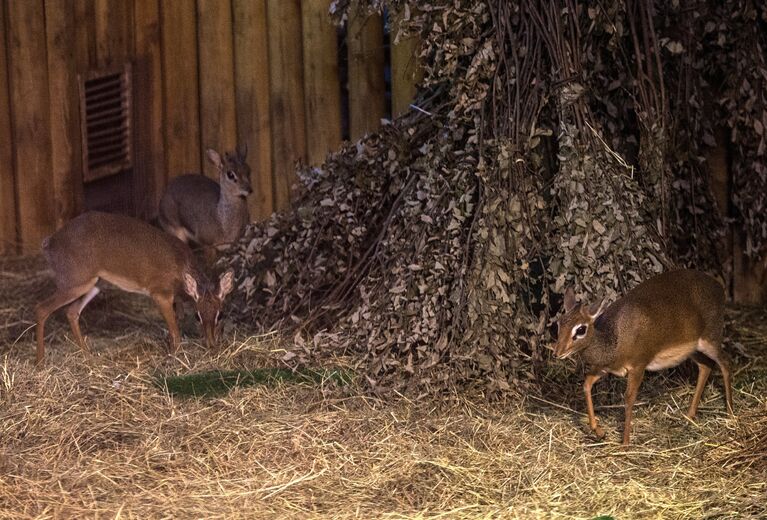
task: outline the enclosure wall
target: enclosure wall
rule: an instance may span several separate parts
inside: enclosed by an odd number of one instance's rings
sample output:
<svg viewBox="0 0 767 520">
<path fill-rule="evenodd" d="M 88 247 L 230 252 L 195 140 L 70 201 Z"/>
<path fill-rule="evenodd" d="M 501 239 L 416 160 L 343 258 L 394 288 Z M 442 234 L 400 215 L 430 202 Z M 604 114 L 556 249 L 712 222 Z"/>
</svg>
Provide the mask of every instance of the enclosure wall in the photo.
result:
<svg viewBox="0 0 767 520">
<path fill-rule="evenodd" d="M 106 207 L 152 219 L 167 181 L 189 171 L 217 175 L 204 153 L 206 148 L 228 149 L 247 144 L 255 192 L 250 200 L 251 217 L 258 220 L 289 204 L 295 161 L 318 163 L 341 142 L 346 127 L 353 139 L 385 115 L 383 107 L 393 104 L 398 111 L 407 106 L 415 75 L 411 61 L 392 60 L 392 100 L 385 100 L 383 21 L 379 16 L 364 24 L 352 23 L 354 34 L 340 35 L 328 16 L 329 0 L 0 0 L 0 253 L 38 252 L 41 239 L 74 215 L 90 207 Z M 133 83 L 133 170 L 91 185 L 83 182 L 78 74 L 131 64 Z M 352 100 L 365 96 L 365 104 L 342 107 L 345 95 Z M 348 59 L 353 67 L 348 82 L 343 80 L 341 70 Z"/>
</svg>

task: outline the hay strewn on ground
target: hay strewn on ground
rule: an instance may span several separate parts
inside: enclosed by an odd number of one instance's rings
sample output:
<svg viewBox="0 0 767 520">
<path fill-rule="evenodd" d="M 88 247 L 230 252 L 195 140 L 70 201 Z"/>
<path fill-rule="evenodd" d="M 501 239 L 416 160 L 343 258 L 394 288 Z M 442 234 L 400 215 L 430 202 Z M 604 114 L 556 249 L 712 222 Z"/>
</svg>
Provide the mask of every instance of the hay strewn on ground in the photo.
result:
<svg viewBox="0 0 767 520">
<path fill-rule="evenodd" d="M 297 517 L 416 518 L 591 518 L 603 513 L 623 518 L 756 518 L 767 513 L 767 478 L 764 449 L 755 459 L 749 434 L 767 415 L 767 362 L 764 358 L 767 321 L 763 313 L 733 313 L 747 320 L 734 322 L 735 344 L 729 350 L 739 354 L 734 394 L 738 420 L 725 416 L 718 374 L 706 392 L 696 424 L 682 417 L 694 389 L 691 378 L 657 375 L 646 378 L 636 411 L 634 447 L 619 447 L 623 383 L 615 380 L 596 387 L 597 410 L 608 432 L 607 443 L 598 443 L 587 435 L 578 379 L 569 365 L 552 365 L 546 376 L 545 395 L 488 403 L 482 397 L 448 394 L 442 402 L 382 401 L 368 397 L 356 386 L 286 384 L 238 389 L 221 398 L 201 400 L 170 397 L 151 383 L 157 373 L 190 373 L 213 368 L 231 369 L 278 366 L 284 354 L 275 338 L 241 336 L 230 331 L 226 347 L 219 354 L 208 353 L 193 339 L 185 341 L 180 359 L 167 361 L 162 354 L 165 331 L 160 317 L 142 297 L 108 291 L 86 310 L 83 327 L 98 356 L 86 360 L 71 342 L 63 316 L 50 320 L 47 367 L 39 372 L 33 368 L 33 331 L 21 334 L 30 318 L 31 305 L 48 284 L 39 262 L 0 263 L 0 518 L 166 517 L 245 518 Z"/>
</svg>

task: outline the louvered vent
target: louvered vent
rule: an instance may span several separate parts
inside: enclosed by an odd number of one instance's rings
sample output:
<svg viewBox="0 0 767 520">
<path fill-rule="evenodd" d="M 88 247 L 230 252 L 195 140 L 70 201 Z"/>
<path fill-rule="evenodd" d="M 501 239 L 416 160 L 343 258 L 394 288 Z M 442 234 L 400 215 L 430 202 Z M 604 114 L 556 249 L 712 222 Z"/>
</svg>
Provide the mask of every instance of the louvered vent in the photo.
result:
<svg viewBox="0 0 767 520">
<path fill-rule="evenodd" d="M 101 71 L 94 71 L 80 77 L 80 94 L 83 162 L 84 168 L 83 175 L 85 183 L 124 171 L 132 167 L 131 98 L 131 67 L 127 65 L 119 70 Z"/>
</svg>

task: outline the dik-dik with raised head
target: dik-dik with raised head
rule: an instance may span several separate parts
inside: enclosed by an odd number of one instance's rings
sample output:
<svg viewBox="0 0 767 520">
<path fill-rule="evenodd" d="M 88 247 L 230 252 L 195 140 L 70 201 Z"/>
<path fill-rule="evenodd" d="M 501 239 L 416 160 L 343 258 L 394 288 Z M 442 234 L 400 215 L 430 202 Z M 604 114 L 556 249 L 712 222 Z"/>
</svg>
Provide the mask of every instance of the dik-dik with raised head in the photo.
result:
<svg viewBox="0 0 767 520">
<path fill-rule="evenodd" d="M 242 235 L 249 220 L 247 197 L 252 193 L 251 182 L 251 171 L 246 161 L 247 147 L 231 152 L 226 152 L 222 158 L 214 149 L 208 149 L 206 155 L 219 172 L 219 182 L 198 174 L 188 174 L 174 178 L 168 185 L 161 199 L 159 209 L 159 222 L 163 229 L 186 243 L 193 242 L 207 250 L 222 248 L 238 240 Z"/>
<path fill-rule="evenodd" d="M 695 416 L 707 380 L 713 366 L 718 365 L 723 375 L 726 407 L 729 413 L 733 414 L 730 370 L 728 360 L 721 348 L 723 338 L 725 293 L 721 285 L 713 278 L 703 273 L 691 270 L 675 270 L 656 276 L 644 282 L 610 305 L 600 302 L 591 305 L 577 304 L 571 287 L 565 292 L 564 315 L 558 320 L 558 339 L 554 352 L 560 360 L 576 354 L 582 358 L 588 368 L 584 383 L 589 425 L 599 439 L 605 435 L 596 418 L 591 393 L 593 384 L 608 373 L 628 378 L 625 398 L 625 416 L 623 443 L 629 444 L 631 430 L 632 410 L 645 370 L 655 371 L 675 366 L 690 357 L 699 367 L 697 384 L 687 415 L 690 419 Z"/>
<path fill-rule="evenodd" d="M 217 283 L 211 283 L 199 268 L 189 247 L 178 239 L 138 219 L 121 215 L 98 212 L 87 212 L 71 220 L 55 233 L 43 241 L 42 249 L 54 276 L 57 289 L 54 294 L 36 306 L 37 365 L 41 364 L 44 358 L 44 326 L 49 314 L 68 304 L 66 314 L 76 341 L 84 353 L 89 351 L 79 328 L 79 316 L 86 305 L 99 293 L 98 282 L 104 280 L 126 291 L 148 295 L 156 302 L 167 324 L 170 334 L 170 353 L 176 352 L 179 341 L 179 332 L 173 305 L 176 295 L 183 291 L 192 298 L 208 346 L 212 347 L 216 339 L 216 327 L 223 301 L 233 287 L 233 270 L 223 273 Z"/>
</svg>

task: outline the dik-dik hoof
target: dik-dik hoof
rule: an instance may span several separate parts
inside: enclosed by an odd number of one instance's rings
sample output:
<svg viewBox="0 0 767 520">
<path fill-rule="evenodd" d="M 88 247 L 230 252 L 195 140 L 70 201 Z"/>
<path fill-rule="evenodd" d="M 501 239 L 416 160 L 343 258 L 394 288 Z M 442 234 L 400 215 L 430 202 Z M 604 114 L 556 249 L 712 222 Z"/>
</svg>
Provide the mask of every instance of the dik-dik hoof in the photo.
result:
<svg viewBox="0 0 767 520">
<path fill-rule="evenodd" d="M 591 429 L 595 437 L 599 440 L 603 439 L 605 436 L 605 432 L 603 428 L 599 426 L 597 426 Z"/>
</svg>

